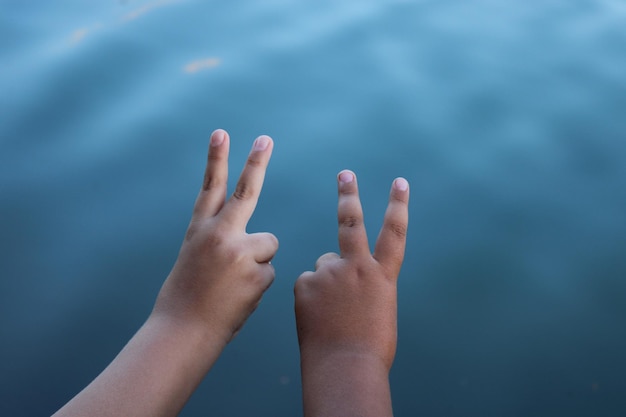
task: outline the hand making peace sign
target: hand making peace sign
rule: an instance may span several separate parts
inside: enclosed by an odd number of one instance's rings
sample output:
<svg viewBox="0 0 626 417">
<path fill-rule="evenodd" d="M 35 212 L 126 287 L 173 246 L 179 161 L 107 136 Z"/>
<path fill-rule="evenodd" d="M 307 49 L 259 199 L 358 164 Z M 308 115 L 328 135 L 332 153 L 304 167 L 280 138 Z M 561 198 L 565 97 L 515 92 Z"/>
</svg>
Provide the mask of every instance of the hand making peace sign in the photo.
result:
<svg viewBox="0 0 626 417">
<path fill-rule="evenodd" d="M 278 248 L 278 240 L 272 233 L 246 233 L 246 226 L 255 209 L 262 187 L 266 170 L 273 148 L 273 140 L 267 136 L 260 136 L 256 139 L 232 196 L 226 200 L 228 172 L 229 136 L 224 130 L 216 130 L 211 137 L 206 170 L 202 187 L 196 200 L 191 221 L 177 260 L 159 295 L 154 311 L 175 316 L 191 322 L 202 321 L 212 332 L 222 335 L 230 340 L 257 306 L 264 292 L 272 283 L 275 273 L 270 262 Z"/>
</svg>

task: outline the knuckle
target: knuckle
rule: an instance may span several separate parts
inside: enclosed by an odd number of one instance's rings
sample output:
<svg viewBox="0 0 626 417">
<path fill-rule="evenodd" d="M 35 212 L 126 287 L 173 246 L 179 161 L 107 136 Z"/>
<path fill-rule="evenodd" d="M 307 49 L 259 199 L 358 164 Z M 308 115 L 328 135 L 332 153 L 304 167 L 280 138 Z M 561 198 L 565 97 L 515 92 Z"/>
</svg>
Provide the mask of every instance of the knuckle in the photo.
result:
<svg viewBox="0 0 626 417">
<path fill-rule="evenodd" d="M 268 240 L 272 246 L 273 247 L 275 248 L 275 251 L 278 250 L 279 245 L 279 241 L 277 237 L 273 234 L 271 233 L 267 233 L 268 239 Z"/>
<path fill-rule="evenodd" d="M 339 257 L 336 253 L 332 252 L 329 252 L 322 255 L 316 260 L 315 264 L 315 268 L 316 270 L 323 266 L 323 265 L 330 264 L 332 260 L 337 258 Z"/>
<path fill-rule="evenodd" d="M 207 238 L 205 243 L 213 249 L 217 255 L 226 263 L 235 265 L 236 264 L 240 264 L 246 256 L 246 252 L 242 245 L 227 236 L 227 232 L 219 230 L 214 230 Z"/>
<path fill-rule="evenodd" d="M 352 227 L 357 227 L 362 225 L 362 219 L 358 216 L 350 215 L 346 215 L 348 216 L 342 216 L 339 220 L 339 225 L 343 227 L 354 228 Z"/>
<path fill-rule="evenodd" d="M 188 241 L 192 240 L 193 236 L 198 232 L 198 227 L 195 223 L 191 223 L 188 228 L 185 235 L 185 240 Z"/>
<path fill-rule="evenodd" d="M 196 209 L 197 203 L 194 207 L 194 214 L 191 219 L 188 225 L 185 236 L 185 240 L 190 240 L 193 236 L 205 229 L 205 223 L 199 218 L 195 216 Z"/>
<path fill-rule="evenodd" d="M 246 255 L 238 246 L 234 245 L 223 245 L 222 253 L 223 255 L 223 259 L 227 264 L 234 265 L 245 265 Z"/>
<path fill-rule="evenodd" d="M 259 271 L 251 276 L 252 283 L 255 287 L 260 288 L 263 292 L 270 287 L 274 280 L 275 276 L 274 270 L 270 266 L 271 272 L 264 273 Z"/>
<path fill-rule="evenodd" d="M 406 194 L 406 193 L 397 192 L 393 192 L 390 197 L 390 201 L 395 202 L 406 205 L 408 202 L 408 198 Z"/>
<path fill-rule="evenodd" d="M 251 167 L 258 167 L 262 166 L 263 163 L 261 159 L 255 156 L 252 155 L 248 157 L 246 164 L 247 165 Z"/>
<path fill-rule="evenodd" d="M 355 183 L 350 183 L 348 184 L 344 184 L 344 185 L 340 187 L 339 193 L 342 195 L 358 195 L 358 188 Z"/>
<path fill-rule="evenodd" d="M 310 281 L 311 272 L 306 272 L 302 274 L 301 274 L 294 284 L 294 295 L 303 294 L 301 293 L 306 292 L 306 290 L 309 286 L 310 285 L 309 281 Z"/>
<path fill-rule="evenodd" d="M 213 175 L 208 175 L 205 179 L 203 185 L 203 190 L 208 191 L 220 188 L 225 185 L 225 181 L 217 176 Z"/>
<path fill-rule="evenodd" d="M 222 160 L 223 158 L 223 157 L 219 152 L 213 151 L 210 150 L 208 154 L 208 160 L 212 162 L 217 162 Z"/>
<path fill-rule="evenodd" d="M 245 182 L 239 182 L 237 185 L 232 197 L 238 200 L 246 200 L 250 199 L 253 195 L 254 194 L 253 190 L 251 186 Z"/>
<path fill-rule="evenodd" d="M 206 224 L 206 223 L 195 218 L 192 219 L 188 226 L 185 236 L 185 241 L 191 241 L 195 240 L 203 246 L 205 245 L 216 246 L 221 244 L 222 238 L 221 234 Z"/>
<path fill-rule="evenodd" d="M 388 230 L 390 230 L 396 237 L 401 238 L 405 238 L 407 234 L 407 225 L 402 223 L 394 222 L 392 222 L 387 225 Z"/>
<path fill-rule="evenodd" d="M 270 264 L 269 269 L 271 269 L 271 273 L 269 275 L 268 273 L 267 282 L 266 280 L 267 284 L 266 290 L 274 281 L 275 279 L 275 269 Z"/>
</svg>

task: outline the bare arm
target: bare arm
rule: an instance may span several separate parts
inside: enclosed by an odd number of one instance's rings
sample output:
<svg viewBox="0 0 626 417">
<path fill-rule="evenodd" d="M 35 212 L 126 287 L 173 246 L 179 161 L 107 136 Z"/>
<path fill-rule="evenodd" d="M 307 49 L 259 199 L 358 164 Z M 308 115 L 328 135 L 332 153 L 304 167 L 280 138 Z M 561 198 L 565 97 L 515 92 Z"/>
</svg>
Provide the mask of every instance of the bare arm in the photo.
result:
<svg viewBox="0 0 626 417">
<path fill-rule="evenodd" d="M 278 240 L 269 233 L 246 234 L 246 225 L 255 208 L 262 187 L 265 171 L 271 155 L 273 143 L 269 137 L 264 136 L 257 138 L 232 197 L 226 201 L 228 166 L 229 138 L 225 131 L 217 130 L 212 135 L 204 181 L 194 207 L 193 216 L 177 260 L 162 288 L 150 317 L 109 366 L 89 385 L 53 416 L 58 417 L 83 416 L 97 417 L 114 416 L 152 417 L 177 415 L 222 351 L 259 303 L 262 295 L 274 280 L 274 270 L 270 262 L 278 247 Z"/>
<path fill-rule="evenodd" d="M 383 226 L 372 255 L 368 245 L 356 179 L 351 171 L 343 171 L 338 178 L 339 197 L 338 212 L 340 254 L 326 253 L 317 260 L 314 272 L 305 272 L 298 279 L 295 286 L 295 309 L 301 356 L 304 417 L 367 416 L 383 417 L 393 415 L 388 376 L 395 356 L 397 333 L 397 294 L 396 283 L 404 255 L 405 239 L 408 222 L 408 183 L 400 177 L 393 184 Z"/>
</svg>

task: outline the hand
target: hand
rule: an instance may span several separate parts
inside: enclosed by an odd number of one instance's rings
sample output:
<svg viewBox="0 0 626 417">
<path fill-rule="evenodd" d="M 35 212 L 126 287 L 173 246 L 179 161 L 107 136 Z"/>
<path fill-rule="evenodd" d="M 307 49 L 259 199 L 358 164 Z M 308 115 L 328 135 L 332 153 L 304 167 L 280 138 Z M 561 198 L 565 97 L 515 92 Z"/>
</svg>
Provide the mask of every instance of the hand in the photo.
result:
<svg viewBox="0 0 626 417">
<path fill-rule="evenodd" d="M 233 195 L 226 201 L 228 169 L 229 137 L 224 130 L 216 130 L 211 137 L 207 164 L 203 184 L 195 204 L 191 221 L 177 260 L 159 294 L 153 314 L 188 323 L 198 323 L 214 336 L 219 335 L 227 342 L 231 340 L 257 306 L 264 292 L 272 283 L 275 273 L 270 262 L 278 248 L 278 239 L 270 233 L 246 234 L 246 225 L 254 211 L 261 191 L 267 166 L 272 152 L 273 142 L 268 136 L 261 136 L 256 139 Z"/>
<path fill-rule="evenodd" d="M 274 279 L 274 270 L 270 262 L 278 247 L 278 240 L 269 233 L 246 234 L 246 225 L 254 210 L 262 187 L 265 171 L 271 155 L 273 144 L 268 136 L 260 136 L 256 140 L 232 197 L 226 202 L 229 138 L 226 132 L 217 129 L 212 135 L 203 185 L 195 204 L 192 218 L 176 263 L 162 287 L 150 317 L 111 363 L 99 376 L 54 415 L 60 417 L 88 416 L 99 417 L 128 416 L 177 416 L 190 396 L 217 359 L 224 347 L 242 325 L 260 301 L 262 295 Z"/>
<path fill-rule="evenodd" d="M 342 171 L 338 177 L 339 198 L 338 207 L 339 237 L 340 254 L 328 253 L 321 256 L 315 264 L 315 272 L 305 271 L 298 279 L 295 285 L 295 309 L 299 342 L 303 364 L 317 362 L 320 358 L 338 355 L 344 358 L 355 357 L 370 358 L 380 362 L 388 373 L 395 356 L 397 335 L 397 294 L 396 283 L 403 259 L 408 221 L 408 183 L 402 178 L 395 179 L 392 187 L 388 206 L 373 255 L 369 249 L 355 175 L 349 171 Z"/>
</svg>

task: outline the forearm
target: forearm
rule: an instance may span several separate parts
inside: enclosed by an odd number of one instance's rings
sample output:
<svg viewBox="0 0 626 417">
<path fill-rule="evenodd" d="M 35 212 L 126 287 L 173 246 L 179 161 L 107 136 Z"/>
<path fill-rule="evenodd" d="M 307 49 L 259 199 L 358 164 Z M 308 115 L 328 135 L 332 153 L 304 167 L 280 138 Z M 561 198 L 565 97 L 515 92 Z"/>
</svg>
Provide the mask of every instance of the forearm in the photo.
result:
<svg viewBox="0 0 626 417">
<path fill-rule="evenodd" d="M 132 416 L 160 417 L 176 416 L 224 348 L 226 341 L 220 336 L 212 337 L 210 331 L 194 324 L 171 320 L 164 316 L 152 315 L 113 361 L 95 380 L 53 416 L 56 417 L 85 416 L 95 417 Z"/>
<path fill-rule="evenodd" d="M 384 417 L 393 416 L 388 375 L 388 370 L 381 360 L 370 355 L 349 353 L 339 353 L 326 355 L 310 354 L 303 352 L 301 359 L 304 417 L 365 417 L 369 416 Z"/>
</svg>

